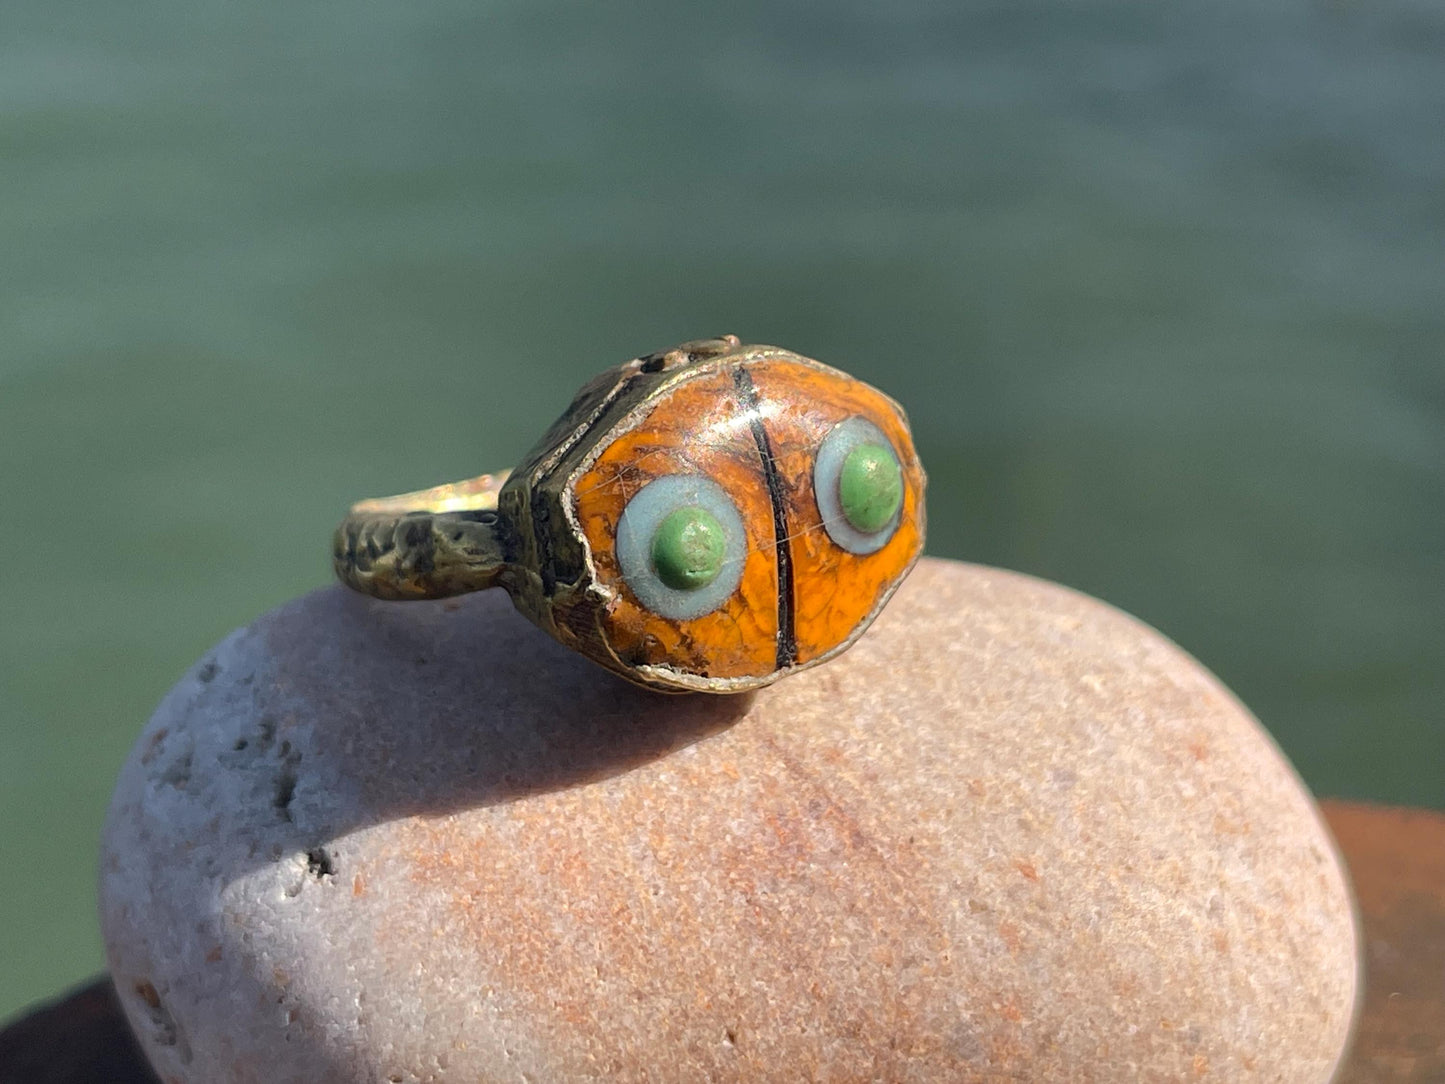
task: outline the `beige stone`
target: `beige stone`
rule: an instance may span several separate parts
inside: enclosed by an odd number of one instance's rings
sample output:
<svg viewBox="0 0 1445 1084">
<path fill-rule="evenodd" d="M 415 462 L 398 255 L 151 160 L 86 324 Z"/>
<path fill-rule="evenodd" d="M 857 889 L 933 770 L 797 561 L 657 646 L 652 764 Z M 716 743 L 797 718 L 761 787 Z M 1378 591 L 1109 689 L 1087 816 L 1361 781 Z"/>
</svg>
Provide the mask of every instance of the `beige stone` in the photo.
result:
<svg viewBox="0 0 1445 1084">
<path fill-rule="evenodd" d="M 865 637 L 842 659 L 745 697 L 668 696 L 635 689 L 554 644 L 494 592 L 445 603 L 384 603 L 328 588 L 281 608 L 224 641 L 166 697 L 123 770 L 105 833 L 100 910 L 113 973 L 131 1020 L 164 1081 L 726 1081 L 1183 1080 L 1325 1082 L 1344 1048 L 1357 992 L 1357 943 L 1342 868 L 1308 794 L 1257 723 L 1208 672 L 1157 633 L 1096 600 L 1013 573 L 926 559 Z"/>
</svg>

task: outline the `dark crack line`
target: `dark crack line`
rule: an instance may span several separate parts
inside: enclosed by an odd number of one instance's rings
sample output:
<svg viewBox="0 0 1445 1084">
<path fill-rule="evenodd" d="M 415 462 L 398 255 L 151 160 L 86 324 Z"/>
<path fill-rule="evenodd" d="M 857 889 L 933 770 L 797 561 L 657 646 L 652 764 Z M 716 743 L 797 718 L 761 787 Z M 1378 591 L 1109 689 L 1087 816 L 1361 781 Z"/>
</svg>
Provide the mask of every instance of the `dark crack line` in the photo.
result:
<svg viewBox="0 0 1445 1084">
<path fill-rule="evenodd" d="M 797 650 L 794 610 L 794 580 L 783 490 L 770 440 L 762 420 L 757 390 L 746 368 L 740 364 L 734 371 L 734 381 L 745 410 L 760 457 L 769 493 L 774 523 L 776 560 L 778 577 L 778 625 L 776 667 L 780 670 L 791 666 L 796 662 Z"/>
</svg>

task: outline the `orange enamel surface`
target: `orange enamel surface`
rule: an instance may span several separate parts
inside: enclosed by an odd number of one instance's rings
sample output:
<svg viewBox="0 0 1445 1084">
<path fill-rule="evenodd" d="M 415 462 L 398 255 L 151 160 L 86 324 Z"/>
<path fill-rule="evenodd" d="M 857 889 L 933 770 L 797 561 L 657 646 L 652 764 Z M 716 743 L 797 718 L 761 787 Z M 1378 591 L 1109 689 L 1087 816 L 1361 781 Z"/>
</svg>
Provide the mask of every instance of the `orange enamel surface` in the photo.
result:
<svg viewBox="0 0 1445 1084">
<path fill-rule="evenodd" d="M 779 360 L 748 365 L 762 406 L 786 503 L 790 551 L 793 565 L 795 628 L 798 664 L 809 662 L 846 641 L 919 555 L 922 547 L 920 507 L 925 479 L 904 417 L 890 399 L 869 385 L 840 373 L 823 371 L 795 362 Z M 856 556 L 836 544 L 826 532 L 813 490 L 813 472 L 816 452 L 834 425 L 856 414 L 873 423 L 890 439 L 902 465 L 905 491 L 901 521 L 891 540 L 875 553 Z"/>
<path fill-rule="evenodd" d="M 612 650 L 623 660 L 634 665 L 668 665 L 696 674 L 724 678 L 763 676 L 775 671 L 778 584 L 771 503 L 757 447 L 733 381 L 731 366 L 686 382 L 662 396 L 639 425 L 618 437 L 576 481 L 573 493 L 575 514 L 590 547 L 599 583 L 615 591 L 604 631 Z M 627 502 L 656 477 L 680 473 L 704 473 L 722 486 L 735 502 L 748 534 L 748 555 L 738 591 L 718 610 L 693 620 L 677 621 L 657 616 L 639 604 L 624 580 L 613 549 L 617 526 Z"/>
<path fill-rule="evenodd" d="M 766 677 L 777 669 L 779 579 L 772 502 L 749 415 L 734 382 L 734 365 L 685 381 L 660 397 L 639 425 L 616 438 L 575 482 L 572 506 L 591 551 L 599 583 L 614 592 L 603 634 L 618 657 L 630 665 L 667 665 L 699 675 L 723 678 Z M 793 614 L 797 665 L 813 661 L 848 640 L 915 560 L 922 548 L 921 511 L 924 477 L 903 415 L 884 394 L 846 375 L 785 359 L 763 358 L 744 362 L 757 393 L 758 412 L 768 436 L 782 493 L 793 579 Z M 719 483 L 735 501 L 748 533 L 748 558 L 738 590 L 718 611 L 687 622 L 662 618 L 641 605 L 627 586 L 615 556 L 615 531 L 628 501 L 653 479 L 674 473 L 702 473 Z M 889 542 L 874 554 L 855 555 L 838 546 L 827 533 L 812 489 L 816 452 L 835 425 L 855 415 L 871 421 L 891 440 L 903 467 L 905 490 L 901 523 Z"/>
</svg>

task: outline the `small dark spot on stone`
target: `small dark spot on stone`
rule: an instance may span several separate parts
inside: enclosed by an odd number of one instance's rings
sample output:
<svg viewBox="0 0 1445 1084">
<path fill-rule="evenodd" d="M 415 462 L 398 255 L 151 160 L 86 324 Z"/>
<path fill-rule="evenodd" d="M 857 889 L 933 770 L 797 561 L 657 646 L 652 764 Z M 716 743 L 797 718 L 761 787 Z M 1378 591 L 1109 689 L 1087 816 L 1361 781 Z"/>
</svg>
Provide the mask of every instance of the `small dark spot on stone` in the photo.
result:
<svg viewBox="0 0 1445 1084">
<path fill-rule="evenodd" d="M 736 1032 L 731 1028 L 726 1028 L 724 1031 L 724 1040 L 726 1045 L 731 1046 L 736 1046 L 737 1039 Z"/>
<path fill-rule="evenodd" d="M 201 667 L 197 675 L 199 681 L 203 683 L 208 683 L 213 680 L 219 671 L 219 665 L 212 659 L 206 661 Z"/>
<path fill-rule="evenodd" d="M 295 769 L 290 763 L 285 763 L 282 768 L 277 778 L 273 805 L 281 814 L 285 821 L 292 821 L 290 806 L 294 797 L 297 780 Z"/>
<path fill-rule="evenodd" d="M 248 740 L 245 738 L 238 738 L 233 746 L 234 751 L 241 751 L 247 748 L 248 744 Z"/>
<path fill-rule="evenodd" d="M 168 734 L 168 728 L 162 727 L 155 732 L 150 738 L 146 749 L 141 758 L 141 763 L 148 766 L 155 758 Z"/>
<path fill-rule="evenodd" d="M 189 1064 L 192 1059 L 192 1051 L 154 985 L 148 979 L 134 983 L 134 992 L 144 1003 L 152 1029 L 151 1039 L 157 1046 L 178 1047 L 178 1056 L 183 1064 Z"/>
<path fill-rule="evenodd" d="M 333 856 L 325 847 L 317 847 L 307 851 L 307 867 L 310 874 L 318 879 L 335 876 L 336 868 Z"/>
<path fill-rule="evenodd" d="M 136 983 L 134 987 L 135 992 L 150 1009 L 159 1009 L 161 1002 L 158 993 L 152 983 L 146 979 Z"/>
<path fill-rule="evenodd" d="M 185 789 L 190 779 L 191 775 L 193 754 L 189 751 L 166 767 L 160 778 L 161 783 L 168 784 L 179 790 Z"/>
</svg>

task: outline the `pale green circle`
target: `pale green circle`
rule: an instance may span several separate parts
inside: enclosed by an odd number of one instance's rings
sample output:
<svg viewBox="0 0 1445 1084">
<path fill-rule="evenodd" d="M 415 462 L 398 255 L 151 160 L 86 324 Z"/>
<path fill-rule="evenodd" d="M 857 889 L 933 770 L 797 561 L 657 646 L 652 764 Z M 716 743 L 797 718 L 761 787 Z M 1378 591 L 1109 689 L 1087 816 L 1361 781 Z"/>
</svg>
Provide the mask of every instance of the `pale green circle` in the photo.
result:
<svg viewBox="0 0 1445 1084">
<path fill-rule="evenodd" d="M 732 498 L 717 482 L 700 474 L 674 474 L 656 478 L 631 497 L 618 523 L 615 552 L 626 584 L 643 608 L 669 620 L 692 620 L 719 609 L 733 594 L 739 585 L 748 553 L 748 536 Z M 663 522 L 679 510 L 703 509 L 719 526 L 725 547 L 719 573 L 704 585 L 680 590 L 664 583 L 655 566 L 653 554 L 654 541 Z"/>
<path fill-rule="evenodd" d="M 847 552 L 860 556 L 877 552 L 892 538 L 902 520 L 906 482 L 902 479 L 901 460 L 891 441 L 877 426 L 860 416 L 852 416 L 835 425 L 823 441 L 816 454 L 813 473 L 814 496 L 829 538 Z M 892 507 L 892 515 L 874 529 L 860 529 L 844 507 L 842 481 L 845 465 L 857 448 L 869 446 L 884 450 L 899 473 L 899 499 L 893 502 L 887 497 L 889 469 L 877 467 L 878 452 L 871 451 L 854 460 L 849 471 L 853 478 L 848 487 L 852 512 L 864 524 L 874 523 L 877 510 L 873 506 Z"/>
<path fill-rule="evenodd" d="M 664 518 L 654 534 L 650 551 L 653 567 L 660 581 L 673 590 L 690 591 L 702 588 L 714 581 L 721 571 L 726 553 L 727 541 L 724 529 L 715 516 L 701 506 L 678 508 Z"/>
<path fill-rule="evenodd" d="M 848 452 L 839 471 L 838 490 L 841 508 L 849 523 L 859 531 L 870 534 L 879 531 L 891 522 L 901 506 L 903 494 L 901 467 L 891 448 L 872 442 L 857 444 Z"/>
</svg>

